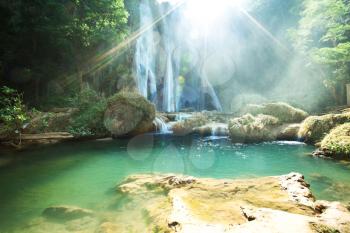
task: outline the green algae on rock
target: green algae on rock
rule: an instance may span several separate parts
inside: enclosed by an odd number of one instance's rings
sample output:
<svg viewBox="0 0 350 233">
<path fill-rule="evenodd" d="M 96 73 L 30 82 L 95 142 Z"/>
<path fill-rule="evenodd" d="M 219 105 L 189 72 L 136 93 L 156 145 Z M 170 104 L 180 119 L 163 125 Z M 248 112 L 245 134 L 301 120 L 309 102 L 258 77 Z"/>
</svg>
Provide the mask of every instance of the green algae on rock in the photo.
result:
<svg viewBox="0 0 350 233">
<path fill-rule="evenodd" d="M 44 216 L 50 219 L 61 220 L 71 220 L 81 218 L 88 216 L 92 216 L 93 215 L 93 211 L 73 206 L 51 206 L 53 207 L 49 207 L 43 211 L 43 216 Z"/>
<path fill-rule="evenodd" d="M 311 116 L 304 120 L 301 125 L 300 129 L 298 133 L 299 138 L 303 139 L 305 142 L 310 143 L 315 143 L 319 142 L 335 127 L 350 121 L 350 113 L 346 112 L 348 113 L 338 114 L 330 114 L 319 116 Z"/>
<path fill-rule="evenodd" d="M 241 117 L 231 119 L 228 126 L 231 139 L 234 142 L 255 142 L 270 141 L 276 139 L 276 133 L 273 129 L 279 126 L 280 124 L 279 120 L 275 117 L 267 115 L 261 115 L 254 116 L 250 114 L 247 114 Z"/>
<path fill-rule="evenodd" d="M 252 104 L 250 104 L 245 107 L 241 111 L 242 114 L 248 114 L 257 115 L 261 114 L 274 116 L 274 117 L 278 118 L 281 123 L 299 123 L 308 117 L 308 113 L 303 110 L 294 107 L 286 103 L 280 102 L 276 103 L 268 103 L 260 105 Z"/>
<path fill-rule="evenodd" d="M 156 113 L 155 106 L 142 96 L 135 92 L 121 92 L 108 99 L 107 108 L 105 113 L 104 120 L 105 127 L 116 137 L 128 135 L 135 135 L 144 133 L 153 130 L 153 121 L 155 118 Z"/>
<path fill-rule="evenodd" d="M 350 123 L 346 123 L 336 127 L 330 131 L 321 142 L 320 148 L 326 155 L 327 156 L 339 156 L 349 158 L 350 154 Z"/>
</svg>

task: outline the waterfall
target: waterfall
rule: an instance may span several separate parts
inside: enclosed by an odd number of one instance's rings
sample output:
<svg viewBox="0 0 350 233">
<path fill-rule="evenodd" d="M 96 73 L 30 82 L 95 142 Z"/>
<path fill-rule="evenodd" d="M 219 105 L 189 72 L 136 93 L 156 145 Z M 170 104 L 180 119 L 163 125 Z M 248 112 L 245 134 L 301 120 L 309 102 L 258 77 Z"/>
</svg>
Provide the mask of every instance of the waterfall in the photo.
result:
<svg viewBox="0 0 350 233">
<path fill-rule="evenodd" d="M 177 9 L 179 10 L 168 15 L 160 22 L 144 33 L 137 39 L 134 59 L 135 67 L 135 77 L 138 89 L 141 94 L 156 105 L 158 111 L 171 112 L 175 112 L 180 111 L 182 107 L 204 110 L 210 105 L 204 101 L 203 92 L 212 99 L 210 101 L 212 107 L 219 111 L 222 110 L 219 99 L 216 94 L 214 89 L 206 77 L 198 77 L 192 75 L 201 73 L 195 60 L 185 62 L 193 64 L 183 64 L 184 57 L 191 53 L 196 53 L 202 50 L 194 47 L 200 45 L 190 41 L 189 37 L 180 35 L 180 32 L 187 33 L 182 28 L 186 22 L 181 13 L 181 8 Z M 159 0 L 144 0 L 140 2 L 140 23 L 141 27 L 150 25 L 157 19 L 159 15 L 164 15 L 169 9 L 169 5 L 164 3 L 160 3 Z M 186 92 L 182 93 L 186 88 L 187 92 L 190 88 L 193 93 L 198 93 L 186 106 L 182 104 L 186 102 Z M 193 67 L 193 72 L 182 71 L 181 67 Z M 202 85 L 198 86 L 194 85 L 196 79 L 202 79 Z M 179 77 L 184 78 L 180 88 L 179 84 Z"/>
<path fill-rule="evenodd" d="M 140 94 L 154 102 L 157 91 L 156 82 L 156 78 L 154 73 L 155 65 L 155 48 L 153 30 L 150 30 L 146 32 L 137 40 L 136 45 L 135 59 L 136 79 L 137 86 L 140 92 Z M 140 3 L 140 22 L 142 26 L 150 24 L 153 22 L 153 16 L 149 2 L 149 0 L 145 0 Z"/>
<path fill-rule="evenodd" d="M 172 133 L 171 129 L 170 129 L 171 127 L 166 123 L 162 117 L 156 116 L 156 117 L 153 122 L 156 127 L 156 131 L 162 134 L 168 134 Z"/>
<path fill-rule="evenodd" d="M 164 82 L 163 95 L 164 99 L 163 100 L 163 111 L 168 112 L 175 112 L 175 99 L 174 82 L 173 69 L 171 56 L 172 55 L 168 54 L 167 59 L 167 65 L 166 74 Z"/>
</svg>

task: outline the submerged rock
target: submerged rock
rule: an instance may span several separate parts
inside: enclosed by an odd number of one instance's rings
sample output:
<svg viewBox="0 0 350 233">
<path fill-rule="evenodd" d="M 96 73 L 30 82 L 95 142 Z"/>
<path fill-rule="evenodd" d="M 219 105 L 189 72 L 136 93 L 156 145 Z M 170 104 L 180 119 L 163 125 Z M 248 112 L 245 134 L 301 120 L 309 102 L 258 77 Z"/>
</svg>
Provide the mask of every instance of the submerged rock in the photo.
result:
<svg viewBox="0 0 350 233">
<path fill-rule="evenodd" d="M 278 118 L 281 123 L 299 123 L 305 119 L 307 116 L 308 118 L 308 113 L 300 109 L 294 107 L 286 103 L 280 102 L 278 103 L 271 103 L 261 104 L 263 105 L 250 104 L 243 108 L 241 111 L 242 114 L 248 114 L 257 115 L 261 114 L 274 116 L 274 117 Z"/>
<path fill-rule="evenodd" d="M 238 142 L 243 143 L 247 142 L 249 143 L 254 142 L 271 141 L 277 139 L 277 131 L 275 130 L 280 124 L 279 120 L 273 116 L 265 115 L 260 115 L 254 116 L 250 114 L 247 114 L 243 116 L 238 118 L 232 118 L 228 126 L 231 139 L 234 142 Z"/>
<path fill-rule="evenodd" d="M 54 206 L 46 208 L 43 212 L 43 216 L 50 219 L 61 220 L 72 220 L 82 218 L 88 216 L 92 216 L 93 214 L 94 213 L 90 210 L 85 209 L 78 207 L 61 205 L 63 206 Z"/>
<path fill-rule="evenodd" d="M 106 112 L 105 111 L 104 123 L 106 128 L 116 137 L 141 134 L 143 133 L 152 131 L 154 127 L 153 122 L 156 113 L 155 106 L 142 96 L 136 93 L 130 92 L 123 92 L 117 94 L 109 99 Z"/>
<path fill-rule="evenodd" d="M 96 231 L 95 233 L 114 233 L 121 232 L 120 229 L 120 227 L 116 224 L 109 222 L 106 222 L 102 223 Z"/>
<path fill-rule="evenodd" d="M 311 116 L 304 120 L 301 125 L 300 129 L 298 133 L 299 138 L 302 138 L 305 142 L 310 143 L 315 143 L 319 142 L 334 128 L 339 125 L 343 124 L 347 122 L 350 122 L 350 112 L 345 112 L 347 113 L 339 114 L 330 114 L 319 116 Z"/>
<path fill-rule="evenodd" d="M 321 142 L 320 146 L 320 150 L 324 153 L 325 156 L 344 157 L 348 159 L 350 158 L 350 123 L 346 123 L 341 125 L 340 125 L 331 130 L 329 134 L 325 136 L 325 137 Z"/>
</svg>

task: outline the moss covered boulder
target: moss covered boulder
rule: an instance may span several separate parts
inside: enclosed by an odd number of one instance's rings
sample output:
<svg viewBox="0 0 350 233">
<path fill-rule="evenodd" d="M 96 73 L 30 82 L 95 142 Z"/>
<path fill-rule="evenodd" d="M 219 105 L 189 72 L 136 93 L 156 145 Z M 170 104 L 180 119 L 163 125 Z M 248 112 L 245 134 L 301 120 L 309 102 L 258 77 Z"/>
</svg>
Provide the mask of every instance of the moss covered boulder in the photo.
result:
<svg viewBox="0 0 350 233">
<path fill-rule="evenodd" d="M 330 156 L 350 158 L 350 123 L 346 123 L 341 125 L 340 125 L 331 130 L 331 132 L 322 140 L 320 149 L 323 151 L 326 156 Z"/>
<path fill-rule="evenodd" d="M 278 134 L 277 137 L 278 140 L 282 140 L 293 141 L 298 140 L 298 132 L 300 128 L 300 124 L 283 124 L 285 125 L 281 126 L 281 129 Z"/>
<path fill-rule="evenodd" d="M 104 117 L 104 124 L 107 129 L 116 137 L 125 136 L 130 136 L 140 134 L 151 131 L 154 127 L 153 122 L 156 113 L 155 106 L 142 96 L 137 93 L 131 92 L 122 92 L 113 96 L 108 100 L 107 107 Z"/>
<path fill-rule="evenodd" d="M 201 113 L 197 113 L 183 120 L 176 122 L 172 127 L 173 133 L 176 135 L 181 136 L 193 133 L 195 132 L 195 128 L 197 128 L 203 126 L 209 122 L 208 118 L 203 114 Z"/>
<path fill-rule="evenodd" d="M 258 114 L 270 115 L 275 117 L 278 118 L 281 123 L 299 123 L 308 117 L 308 113 L 300 109 L 294 107 L 286 103 L 280 102 L 276 103 L 270 103 L 259 105 L 254 104 L 250 104 L 245 107 L 241 110 L 241 113 L 245 114 L 260 115 Z"/>
<path fill-rule="evenodd" d="M 309 143 L 313 143 L 320 142 L 331 130 L 339 125 L 349 122 L 350 122 L 350 113 L 345 113 L 341 114 L 330 114 L 319 116 L 311 116 L 304 120 L 302 124 L 298 133 L 299 138 L 303 139 L 305 142 Z"/>
<path fill-rule="evenodd" d="M 267 115 L 261 115 L 254 116 L 250 114 L 247 114 L 238 118 L 233 118 L 229 123 L 229 132 L 232 142 L 246 143 L 268 141 L 275 140 L 278 134 L 276 129 L 280 126 L 279 120 L 275 117 Z"/>
</svg>

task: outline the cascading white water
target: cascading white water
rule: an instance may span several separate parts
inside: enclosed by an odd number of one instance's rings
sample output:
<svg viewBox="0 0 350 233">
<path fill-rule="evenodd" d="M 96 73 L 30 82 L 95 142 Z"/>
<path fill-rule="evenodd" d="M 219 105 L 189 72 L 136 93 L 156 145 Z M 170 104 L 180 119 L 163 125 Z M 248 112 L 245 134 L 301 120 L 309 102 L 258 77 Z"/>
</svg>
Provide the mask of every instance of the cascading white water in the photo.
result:
<svg viewBox="0 0 350 233">
<path fill-rule="evenodd" d="M 156 116 L 156 117 L 153 122 L 156 127 L 156 131 L 162 134 L 168 134 L 172 133 L 170 125 L 167 124 L 162 117 Z"/>
<path fill-rule="evenodd" d="M 157 92 L 156 82 L 156 78 L 154 73 L 155 65 L 155 48 L 153 32 L 154 31 L 150 30 L 144 33 L 136 42 L 135 62 L 136 72 L 136 81 L 138 89 L 143 96 L 153 101 Z M 151 24 L 153 21 L 153 16 L 149 2 L 149 0 L 145 0 L 140 3 L 140 21 L 142 26 Z"/>
<path fill-rule="evenodd" d="M 175 112 L 175 99 L 174 82 L 173 69 L 171 56 L 172 55 L 168 54 L 167 61 L 167 66 L 165 78 L 164 82 L 163 95 L 163 110 L 167 112 Z"/>
<path fill-rule="evenodd" d="M 175 121 L 182 121 L 184 120 L 192 117 L 192 114 L 186 113 L 178 113 L 180 114 L 176 114 Z"/>
<path fill-rule="evenodd" d="M 181 62 L 186 54 L 192 52 L 196 53 L 196 49 L 191 48 L 193 45 L 186 36 L 181 37 L 178 30 L 184 22 L 181 17 L 175 13 L 166 16 L 163 20 L 141 35 L 136 42 L 135 60 L 135 71 L 137 87 L 142 95 L 154 103 L 159 111 L 170 112 L 174 112 L 179 111 L 183 108 L 191 108 L 197 110 L 205 110 L 208 105 L 218 111 L 222 110 L 220 102 L 213 87 L 197 65 L 195 61 L 190 61 L 193 72 L 181 73 Z M 157 18 L 159 14 L 164 15 L 168 11 L 169 5 L 159 2 L 159 0 L 143 0 L 140 4 L 140 25 L 143 26 L 151 25 Z M 180 89 L 178 80 L 181 74 L 185 81 Z M 206 103 L 208 95 L 210 98 L 210 103 Z M 187 95 L 191 95 L 191 98 L 187 98 Z M 187 93 L 182 91 L 186 89 Z"/>
</svg>

